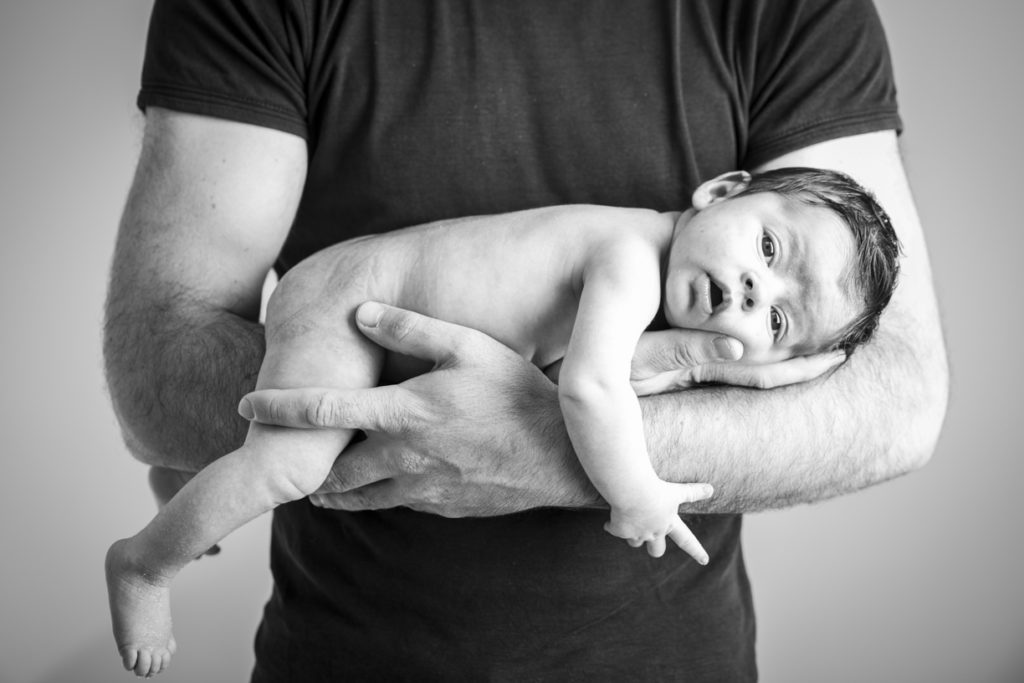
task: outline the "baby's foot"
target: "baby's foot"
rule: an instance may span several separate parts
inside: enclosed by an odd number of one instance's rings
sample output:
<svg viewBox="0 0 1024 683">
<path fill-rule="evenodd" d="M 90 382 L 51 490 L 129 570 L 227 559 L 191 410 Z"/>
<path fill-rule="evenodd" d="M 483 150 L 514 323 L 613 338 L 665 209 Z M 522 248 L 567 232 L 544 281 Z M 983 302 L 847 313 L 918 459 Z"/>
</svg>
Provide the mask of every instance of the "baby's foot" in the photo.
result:
<svg viewBox="0 0 1024 683">
<path fill-rule="evenodd" d="M 127 538 L 114 543 L 108 551 L 105 564 L 109 601 L 115 638 L 125 669 L 134 671 L 136 675 L 149 677 L 159 673 L 168 667 L 176 646 L 172 633 L 168 585 L 143 571 L 137 563 L 133 562 L 127 550 Z"/>
</svg>

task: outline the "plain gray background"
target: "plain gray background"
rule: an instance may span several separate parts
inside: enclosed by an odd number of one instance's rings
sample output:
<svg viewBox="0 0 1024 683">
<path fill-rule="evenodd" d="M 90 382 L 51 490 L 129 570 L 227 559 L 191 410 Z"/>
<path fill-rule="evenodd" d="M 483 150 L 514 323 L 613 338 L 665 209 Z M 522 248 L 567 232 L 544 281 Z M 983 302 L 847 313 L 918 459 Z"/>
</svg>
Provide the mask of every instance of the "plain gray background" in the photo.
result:
<svg viewBox="0 0 1024 683">
<path fill-rule="evenodd" d="M 747 517 L 746 544 L 760 621 L 758 644 L 765 683 L 866 681 L 991 682 L 1024 681 L 1024 590 L 1018 493 L 1023 473 L 1016 429 L 1020 427 L 1022 297 L 1018 272 L 1024 248 L 1019 217 L 1022 97 L 1024 6 L 1012 1 L 881 0 L 880 7 L 893 50 L 904 123 L 903 152 L 929 241 L 951 354 L 953 393 L 943 436 L 932 463 L 923 471 L 850 497 L 813 506 Z M 139 529 L 153 512 L 143 467 L 131 460 L 121 444 L 104 389 L 100 356 L 101 309 L 114 234 L 138 150 L 141 119 L 134 106 L 150 2 L 126 0 L 21 0 L 0 4 L 0 222 L 4 241 L 0 286 L 0 434 L 5 468 L 0 485 L 0 681 L 50 683 L 124 681 L 109 632 L 101 558 L 110 541 Z M 244 681 L 251 667 L 251 641 L 269 586 L 267 560 L 268 516 L 228 538 L 221 556 L 190 567 L 175 585 L 175 622 L 180 651 L 164 681 Z"/>
</svg>

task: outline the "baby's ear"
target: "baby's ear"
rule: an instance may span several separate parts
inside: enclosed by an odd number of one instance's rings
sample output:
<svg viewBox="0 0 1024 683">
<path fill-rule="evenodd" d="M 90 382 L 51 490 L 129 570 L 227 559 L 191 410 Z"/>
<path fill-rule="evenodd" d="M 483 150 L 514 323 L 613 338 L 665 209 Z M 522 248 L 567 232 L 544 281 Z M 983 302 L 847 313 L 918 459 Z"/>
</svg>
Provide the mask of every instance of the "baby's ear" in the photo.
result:
<svg viewBox="0 0 1024 683">
<path fill-rule="evenodd" d="M 692 205 L 695 210 L 699 211 L 716 202 L 731 197 L 745 189 L 749 184 L 751 176 L 747 171 L 732 171 L 720 175 L 701 184 L 695 191 L 692 198 Z"/>
</svg>

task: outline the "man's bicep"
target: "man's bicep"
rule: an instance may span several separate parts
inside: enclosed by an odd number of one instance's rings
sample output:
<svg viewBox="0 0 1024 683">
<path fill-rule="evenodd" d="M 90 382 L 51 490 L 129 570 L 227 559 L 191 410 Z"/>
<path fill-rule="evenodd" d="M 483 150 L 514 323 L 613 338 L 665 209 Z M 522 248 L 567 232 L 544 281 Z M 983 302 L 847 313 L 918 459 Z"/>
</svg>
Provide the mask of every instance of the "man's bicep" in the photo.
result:
<svg viewBox="0 0 1024 683">
<path fill-rule="evenodd" d="M 258 312 L 260 288 L 292 224 L 305 178 L 306 160 L 305 142 L 296 136 L 260 127 L 152 108 L 148 111 L 141 155 L 118 235 L 111 282 L 111 305 L 132 308 L 183 294 L 188 298 L 253 319 Z"/>
</svg>

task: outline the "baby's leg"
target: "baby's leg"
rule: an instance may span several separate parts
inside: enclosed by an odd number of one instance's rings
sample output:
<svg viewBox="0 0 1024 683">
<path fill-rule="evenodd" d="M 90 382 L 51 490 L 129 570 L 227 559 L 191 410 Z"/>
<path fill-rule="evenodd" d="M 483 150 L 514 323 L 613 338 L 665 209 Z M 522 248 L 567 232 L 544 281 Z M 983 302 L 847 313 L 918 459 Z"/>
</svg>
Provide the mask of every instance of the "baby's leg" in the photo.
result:
<svg viewBox="0 0 1024 683">
<path fill-rule="evenodd" d="M 169 583 L 179 570 L 237 527 L 280 504 L 304 497 L 317 489 L 329 473 L 336 457 L 352 437 L 352 430 L 296 430 L 253 424 L 242 447 L 207 466 L 176 494 L 138 535 L 116 542 L 108 552 L 106 564 L 108 587 L 115 637 L 125 666 L 140 675 L 153 675 L 165 668 L 176 646 L 171 631 Z M 267 351 L 257 384 L 258 388 L 286 388 L 304 386 L 362 387 L 376 384 L 382 360 L 382 350 L 368 342 L 353 326 L 351 308 L 337 304 L 302 305 L 300 294 L 325 294 L 284 285 L 285 289 L 268 312 Z"/>
<path fill-rule="evenodd" d="M 166 505 L 193 477 L 194 473 L 151 465 L 148 476 L 150 488 L 157 503 L 158 509 Z M 213 545 L 206 551 L 204 555 L 215 555 L 219 553 L 221 548 L 217 545 Z"/>
<path fill-rule="evenodd" d="M 157 502 L 158 508 L 166 505 L 181 488 L 192 478 L 193 474 L 168 468 L 154 466 L 149 469 L 149 482 L 150 488 Z"/>
<path fill-rule="evenodd" d="M 175 647 L 171 629 L 169 590 L 171 579 L 191 560 L 203 554 L 218 541 L 239 526 L 280 504 L 301 498 L 315 490 L 328 474 L 338 452 L 344 447 L 349 435 L 342 432 L 287 433 L 283 431 L 262 435 L 259 427 L 254 427 L 242 448 L 219 459 L 203 470 L 173 498 L 143 530 L 133 537 L 116 542 L 108 551 L 106 565 L 109 598 L 115 638 L 125 666 L 140 675 L 157 674 L 166 666 Z"/>
</svg>

